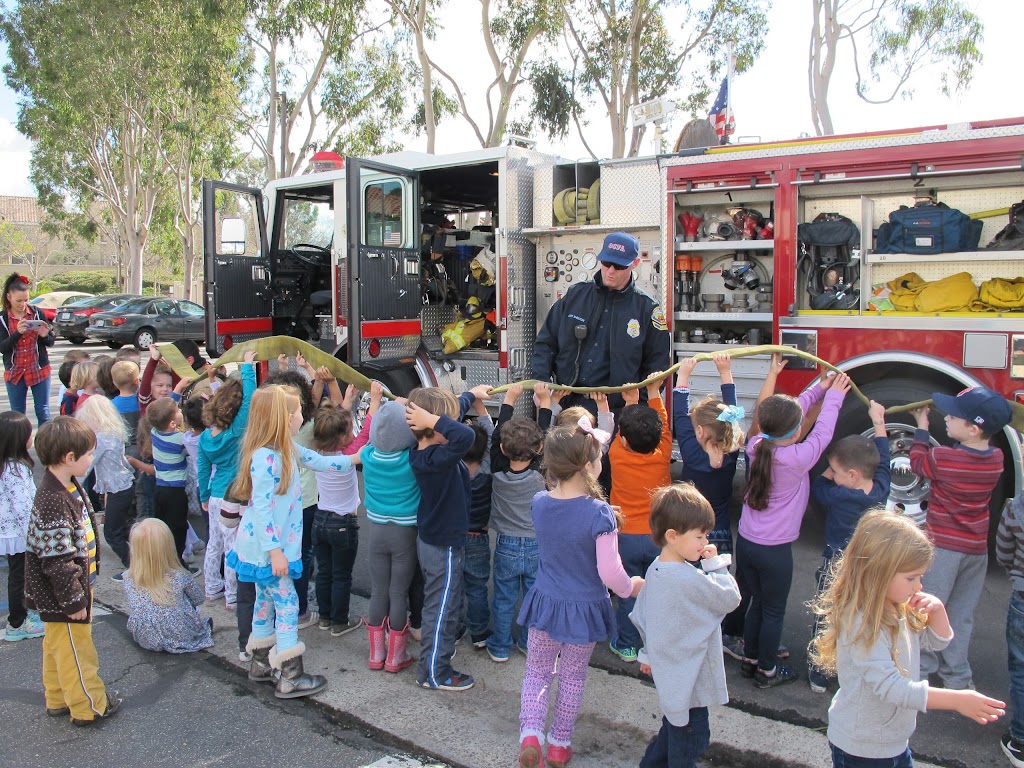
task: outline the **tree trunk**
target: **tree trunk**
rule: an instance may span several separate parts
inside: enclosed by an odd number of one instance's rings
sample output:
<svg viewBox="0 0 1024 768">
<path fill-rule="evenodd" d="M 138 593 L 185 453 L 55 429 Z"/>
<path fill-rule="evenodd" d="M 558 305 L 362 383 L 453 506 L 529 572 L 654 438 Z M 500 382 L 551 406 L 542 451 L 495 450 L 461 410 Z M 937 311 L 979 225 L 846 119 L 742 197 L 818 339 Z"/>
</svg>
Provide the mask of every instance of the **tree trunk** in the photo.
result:
<svg viewBox="0 0 1024 768">
<path fill-rule="evenodd" d="M 813 125 L 817 135 L 834 135 L 834 128 L 828 104 L 828 95 L 830 80 L 835 66 L 837 45 L 840 30 L 836 15 L 838 11 L 835 0 L 812 0 L 813 20 L 810 42 L 810 51 L 808 73 L 808 83 Z"/>
</svg>

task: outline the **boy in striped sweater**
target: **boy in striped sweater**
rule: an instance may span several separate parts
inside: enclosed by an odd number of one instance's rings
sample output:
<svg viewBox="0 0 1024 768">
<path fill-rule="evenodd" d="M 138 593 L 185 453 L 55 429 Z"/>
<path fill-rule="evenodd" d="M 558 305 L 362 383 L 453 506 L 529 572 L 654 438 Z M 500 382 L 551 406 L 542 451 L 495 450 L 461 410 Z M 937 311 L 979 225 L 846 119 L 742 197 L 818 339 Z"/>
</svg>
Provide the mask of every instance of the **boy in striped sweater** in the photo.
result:
<svg viewBox="0 0 1024 768">
<path fill-rule="evenodd" d="M 918 426 L 910 453 L 911 469 L 932 482 L 925 526 L 935 546 L 935 560 L 923 579 L 923 589 L 944 603 L 956 636 L 942 652 L 921 651 L 921 669 L 923 676 L 937 673 L 944 687 L 950 689 L 971 689 L 973 684 L 968 652 L 974 621 L 974 613 L 983 588 L 988 559 L 987 539 L 991 495 L 1003 472 L 1003 452 L 998 448 L 990 446 L 990 438 L 1010 423 L 1012 412 L 1009 403 L 999 394 L 982 386 L 961 391 L 956 397 L 936 392 L 932 396 L 935 406 L 945 414 L 946 434 L 957 443 L 952 446 L 930 446 L 928 430 L 928 406 L 911 412 Z"/>
<path fill-rule="evenodd" d="M 156 483 L 153 506 L 153 516 L 167 524 L 174 537 L 177 554 L 181 558 L 186 546 L 188 502 L 186 484 L 188 465 L 183 432 L 179 429 L 183 423 L 183 418 L 177 402 L 168 396 L 154 401 L 148 406 L 147 415 L 151 428 L 152 449 Z"/>
</svg>

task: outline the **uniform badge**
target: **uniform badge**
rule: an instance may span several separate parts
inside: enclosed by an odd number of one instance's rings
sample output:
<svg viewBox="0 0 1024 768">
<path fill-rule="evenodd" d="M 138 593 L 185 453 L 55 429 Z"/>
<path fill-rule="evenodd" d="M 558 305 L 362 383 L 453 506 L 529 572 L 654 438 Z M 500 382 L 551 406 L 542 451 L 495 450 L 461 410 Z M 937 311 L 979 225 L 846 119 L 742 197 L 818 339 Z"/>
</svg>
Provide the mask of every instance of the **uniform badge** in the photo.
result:
<svg viewBox="0 0 1024 768">
<path fill-rule="evenodd" d="M 667 325 L 665 315 L 663 310 L 660 306 L 656 306 L 652 313 L 652 326 L 658 331 L 667 331 Z"/>
<path fill-rule="evenodd" d="M 640 333 L 640 326 L 639 321 L 635 319 L 632 319 L 628 322 L 626 331 L 628 335 L 632 338 L 637 338 Z"/>
</svg>

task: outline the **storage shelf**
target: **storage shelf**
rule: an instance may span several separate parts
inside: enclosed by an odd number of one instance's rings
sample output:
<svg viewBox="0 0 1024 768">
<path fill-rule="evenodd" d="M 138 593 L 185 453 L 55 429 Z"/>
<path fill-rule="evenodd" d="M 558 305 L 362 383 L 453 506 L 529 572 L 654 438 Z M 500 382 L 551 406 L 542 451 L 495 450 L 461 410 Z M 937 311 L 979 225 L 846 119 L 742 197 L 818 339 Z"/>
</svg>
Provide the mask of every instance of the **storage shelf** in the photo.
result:
<svg viewBox="0 0 1024 768">
<path fill-rule="evenodd" d="M 871 264 L 894 263 L 934 263 L 938 261 L 950 262 L 963 261 L 1003 261 L 1024 259 L 1024 251 L 1007 251 L 989 250 L 987 251 L 957 252 L 934 254 L 909 254 L 871 253 L 866 256 L 867 263 Z"/>
<path fill-rule="evenodd" d="M 675 312 L 672 319 L 707 322 L 738 322 L 742 323 L 761 322 L 770 323 L 773 318 L 772 313 L 748 312 L 741 313 L 721 312 Z"/>
<path fill-rule="evenodd" d="M 573 225 L 525 228 L 521 230 L 522 234 L 528 237 L 535 237 L 543 235 L 558 236 L 593 233 L 605 233 L 617 231 L 631 232 L 641 230 L 659 229 L 659 225 L 649 223 L 621 224 L 601 224 Z"/>
<path fill-rule="evenodd" d="M 720 241 L 688 242 L 674 249 L 678 253 L 693 251 L 735 251 L 758 250 L 774 250 L 775 240 L 722 240 Z"/>
<path fill-rule="evenodd" d="M 744 343 L 736 343 L 734 344 L 722 343 L 673 342 L 673 349 L 677 352 L 690 352 L 694 353 L 703 352 L 719 352 L 734 349 L 755 346 Z M 744 359 L 770 359 L 771 355 L 766 354 L 762 355 L 753 355 L 745 357 Z"/>
</svg>

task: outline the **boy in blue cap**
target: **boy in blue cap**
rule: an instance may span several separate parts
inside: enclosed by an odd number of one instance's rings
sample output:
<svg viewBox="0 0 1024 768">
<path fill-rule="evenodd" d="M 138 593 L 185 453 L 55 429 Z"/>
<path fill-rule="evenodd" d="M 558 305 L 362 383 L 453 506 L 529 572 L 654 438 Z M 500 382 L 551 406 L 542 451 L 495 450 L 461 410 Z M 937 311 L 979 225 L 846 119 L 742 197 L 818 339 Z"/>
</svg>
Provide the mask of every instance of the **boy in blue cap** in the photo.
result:
<svg viewBox="0 0 1024 768">
<path fill-rule="evenodd" d="M 989 445 L 991 438 L 1011 422 L 1012 407 L 1001 395 L 985 387 L 974 387 L 955 396 L 939 393 L 931 395 L 935 406 L 944 413 L 947 436 L 957 442 L 952 446 L 931 446 L 928 431 L 928 406 L 912 411 L 918 426 L 910 452 L 911 470 L 932 482 L 925 526 L 935 546 L 935 560 L 923 579 L 923 589 L 944 603 L 956 635 L 945 649 L 938 653 L 921 650 L 922 675 L 937 674 L 947 689 L 973 689 L 972 671 L 967 657 L 974 621 L 974 613 L 983 589 L 988 560 L 989 507 L 992 493 L 1002 474 L 1004 466 L 1002 450 Z"/>
</svg>

